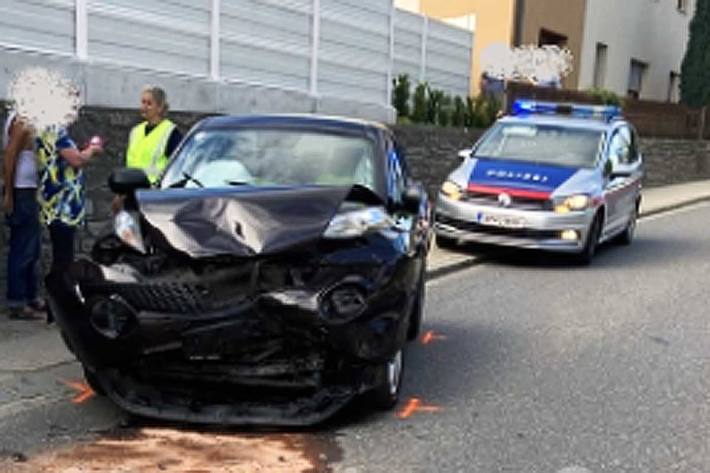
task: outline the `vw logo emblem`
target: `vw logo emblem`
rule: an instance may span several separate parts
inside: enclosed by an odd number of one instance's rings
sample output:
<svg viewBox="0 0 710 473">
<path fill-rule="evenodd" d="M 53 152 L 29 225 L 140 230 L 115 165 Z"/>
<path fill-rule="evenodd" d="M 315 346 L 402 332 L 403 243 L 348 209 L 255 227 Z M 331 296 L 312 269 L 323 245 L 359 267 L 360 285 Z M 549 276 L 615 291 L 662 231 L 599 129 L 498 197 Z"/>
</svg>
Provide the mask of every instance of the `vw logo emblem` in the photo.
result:
<svg viewBox="0 0 710 473">
<path fill-rule="evenodd" d="M 498 200 L 499 204 L 503 207 L 509 207 L 512 203 L 512 199 L 510 195 L 505 193 L 502 193 L 498 195 Z"/>
</svg>

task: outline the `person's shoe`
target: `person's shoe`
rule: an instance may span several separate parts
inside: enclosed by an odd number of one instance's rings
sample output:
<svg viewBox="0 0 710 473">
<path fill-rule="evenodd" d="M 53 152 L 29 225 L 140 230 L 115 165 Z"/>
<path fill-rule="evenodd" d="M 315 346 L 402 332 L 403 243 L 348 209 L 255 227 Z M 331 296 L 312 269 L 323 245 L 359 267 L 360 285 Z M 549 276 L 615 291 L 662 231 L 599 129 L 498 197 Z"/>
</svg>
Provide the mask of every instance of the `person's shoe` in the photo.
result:
<svg viewBox="0 0 710 473">
<path fill-rule="evenodd" d="M 13 307 L 9 308 L 8 317 L 12 320 L 39 320 L 43 317 L 27 306 L 24 307 Z"/>
<path fill-rule="evenodd" d="M 47 309 L 47 305 L 43 299 L 36 299 L 28 304 L 28 307 L 34 311 L 44 313 Z"/>
</svg>

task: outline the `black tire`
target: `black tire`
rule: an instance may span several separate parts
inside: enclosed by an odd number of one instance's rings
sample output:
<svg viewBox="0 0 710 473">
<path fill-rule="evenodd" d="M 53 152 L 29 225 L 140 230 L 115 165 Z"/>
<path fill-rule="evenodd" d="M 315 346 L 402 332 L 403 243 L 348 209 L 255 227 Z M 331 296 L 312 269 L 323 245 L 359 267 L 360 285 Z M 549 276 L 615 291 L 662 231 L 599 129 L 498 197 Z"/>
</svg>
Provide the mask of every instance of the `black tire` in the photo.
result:
<svg viewBox="0 0 710 473">
<path fill-rule="evenodd" d="M 601 215 L 597 214 L 592 224 L 584 247 L 581 252 L 574 256 L 575 263 L 581 266 L 586 266 L 590 265 L 596 252 L 601 233 L 602 221 Z"/>
<path fill-rule="evenodd" d="M 98 380 L 94 372 L 84 366 L 83 369 L 84 373 L 84 377 L 87 383 L 96 394 L 100 396 L 105 396 L 105 391 Z"/>
<path fill-rule="evenodd" d="M 398 404 L 402 381 L 402 376 L 404 372 L 404 350 L 400 349 L 390 361 L 381 365 L 379 368 L 378 378 L 382 381 L 369 393 L 370 401 L 375 409 L 380 410 L 390 410 Z"/>
<path fill-rule="evenodd" d="M 444 236 L 437 234 L 436 237 L 436 244 L 438 248 L 445 249 L 455 249 L 459 243 L 456 239 Z"/>
<path fill-rule="evenodd" d="M 426 264 L 424 263 L 417 285 L 417 292 L 414 297 L 414 302 L 410 316 L 407 338 L 410 342 L 414 340 L 420 335 L 424 314 L 424 310 L 426 294 Z"/>
<path fill-rule="evenodd" d="M 618 236 L 616 240 L 619 244 L 627 246 L 631 244 L 633 241 L 636 229 L 638 217 L 638 206 L 635 206 L 632 213 L 629 223 L 624 231 Z"/>
</svg>

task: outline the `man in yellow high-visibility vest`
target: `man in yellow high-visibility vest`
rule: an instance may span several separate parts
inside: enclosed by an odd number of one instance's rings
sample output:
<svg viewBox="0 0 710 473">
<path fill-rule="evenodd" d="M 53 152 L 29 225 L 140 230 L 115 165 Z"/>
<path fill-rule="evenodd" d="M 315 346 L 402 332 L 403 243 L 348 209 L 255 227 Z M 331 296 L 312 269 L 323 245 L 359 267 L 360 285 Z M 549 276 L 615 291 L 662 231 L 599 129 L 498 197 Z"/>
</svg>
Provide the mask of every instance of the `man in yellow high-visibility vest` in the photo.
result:
<svg viewBox="0 0 710 473">
<path fill-rule="evenodd" d="M 164 90 L 158 87 L 148 87 L 143 90 L 141 101 L 141 114 L 145 121 L 135 126 L 130 134 L 125 166 L 144 170 L 151 184 L 155 185 L 169 162 L 169 158 L 182 140 L 182 136 L 175 124 L 166 117 L 169 108 Z"/>
</svg>

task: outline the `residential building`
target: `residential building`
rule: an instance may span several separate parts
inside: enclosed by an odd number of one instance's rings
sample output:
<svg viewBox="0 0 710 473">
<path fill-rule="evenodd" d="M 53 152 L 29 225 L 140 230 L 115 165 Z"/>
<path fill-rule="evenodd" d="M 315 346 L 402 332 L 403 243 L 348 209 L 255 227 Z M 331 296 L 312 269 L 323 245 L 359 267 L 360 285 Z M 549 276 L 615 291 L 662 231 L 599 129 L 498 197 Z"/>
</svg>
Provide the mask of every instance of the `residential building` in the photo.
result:
<svg viewBox="0 0 710 473">
<path fill-rule="evenodd" d="M 679 97 L 680 71 L 689 36 L 689 24 L 695 10 L 696 0 L 587 0 L 579 86 L 580 90 L 596 87 L 612 90 L 620 95 L 649 100 L 678 102 Z"/>
<path fill-rule="evenodd" d="M 531 44 L 539 45 L 556 44 L 568 48 L 573 56 L 572 72 L 561 82 L 564 88 L 584 90 L 594 87 L 609 89 L 620 95 L 660 101 L 677 101 L 679 97 L 680 70 L 689 35 L 689 24 L 695 9 L 696 0 L 395 0 L 397 6 L 447 21 L 458 21 L 467 15 L 475 27 L 471 81 L 471 92 L 478 93 L 482 65 L 481 57 L 488 48 L 502 43 L 510 47 Z"/>
</svg>

